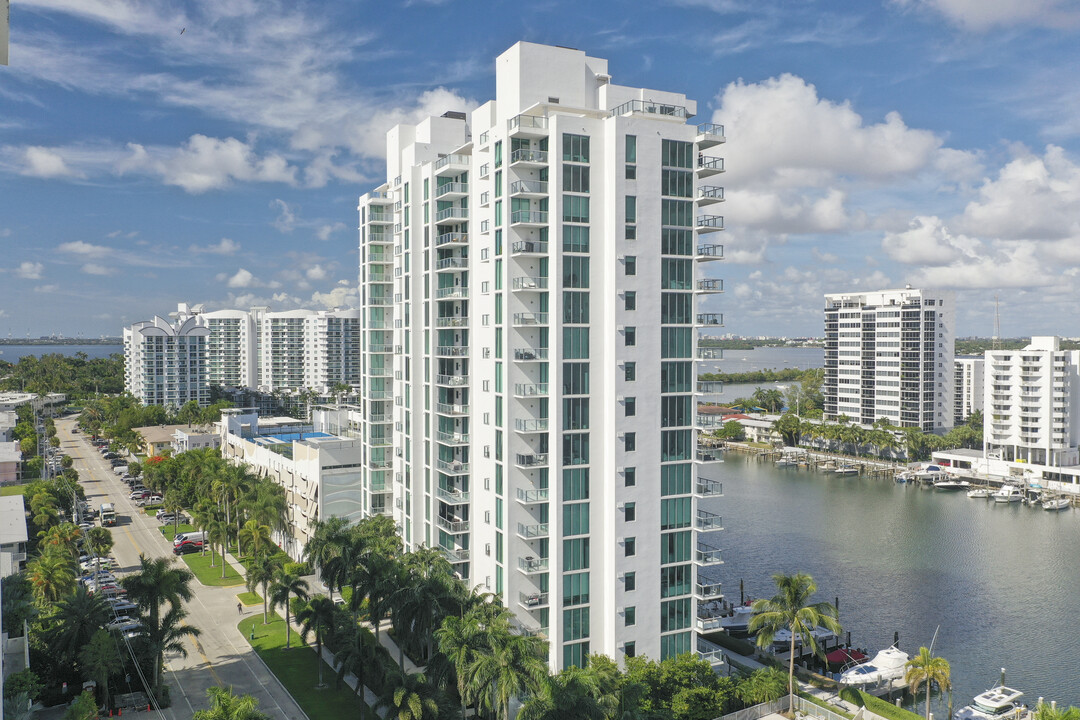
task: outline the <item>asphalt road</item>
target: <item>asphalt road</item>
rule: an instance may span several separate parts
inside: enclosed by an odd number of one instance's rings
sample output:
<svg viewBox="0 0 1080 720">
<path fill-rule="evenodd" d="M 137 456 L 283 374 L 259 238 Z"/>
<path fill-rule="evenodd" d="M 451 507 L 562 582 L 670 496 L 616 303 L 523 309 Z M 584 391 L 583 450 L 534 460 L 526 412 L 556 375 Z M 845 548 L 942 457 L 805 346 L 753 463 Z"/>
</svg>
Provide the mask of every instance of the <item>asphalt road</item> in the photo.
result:
<svg viewBox="0 0 1080 720">
<path fill-rule="evenodd" d="M 238 630 L 237 596 L 245 587 L 225 588 L 206 587 L 194 579 L 192 587 L 195 595 L 187 605 L 187 622 L 201 630 L 200 638 L 186 638 L 187 658 L 178 654 L 166 655 L 166 681 L 171 687 L 172 707 L 162 710 L 160 717 L 176 720 L 188 720 L 196 710 L 209 708 L 206 692 L 210 686 L 232 687 L 237 694 L 250 694 L 259 701 L 259 709 L 276 719 L 297 720 L 307 716 L 258 657 Z M 128 500 L 128 488 L 113 472 L 109 464 L 82 434 L 71 434 L 74 420 L 66 418 L 55 421 L 62 451 L 72 457 L 89 502 L 96 508 L 103 502 L 113 502 L 117 508 L 118 522 L 113 529 L 114 546 L 113 553 L 123 574 L 139 568 L 139 557 L 173 557 L 171 545 L 159 532 L 160 524 Z M 260 610 L 244 609 L 244 616 L 254 616 Z M 124 692 L 124 688 L 113 688 L 114 692 Z"/>
</svg>

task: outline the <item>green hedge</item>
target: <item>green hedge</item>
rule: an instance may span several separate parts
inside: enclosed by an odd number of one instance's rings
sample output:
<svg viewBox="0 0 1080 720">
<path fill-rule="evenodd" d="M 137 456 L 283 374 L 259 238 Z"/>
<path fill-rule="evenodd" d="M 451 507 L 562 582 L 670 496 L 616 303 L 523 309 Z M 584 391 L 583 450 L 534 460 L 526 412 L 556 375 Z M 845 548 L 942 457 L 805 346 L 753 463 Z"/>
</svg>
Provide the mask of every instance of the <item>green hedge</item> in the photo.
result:
<svg viewBox="0 0 1080 720">
<path fill-rule="evenodd" d="M 860 690 L 856 690 L 859 700 L 858 704 L 865 707 L 872 712 L 890 720 L 922 720 L 923 716 L 901 708 L 887 701 Z"/>
<path fill-rule="evenodd" d="M 747 640 L 734 637 L 726 633 L 718 633 L 707 638 L 726 649 L 747 657 L 754 657 L 757 650 L 756 646 L 751 642 Z"/>
</svg>

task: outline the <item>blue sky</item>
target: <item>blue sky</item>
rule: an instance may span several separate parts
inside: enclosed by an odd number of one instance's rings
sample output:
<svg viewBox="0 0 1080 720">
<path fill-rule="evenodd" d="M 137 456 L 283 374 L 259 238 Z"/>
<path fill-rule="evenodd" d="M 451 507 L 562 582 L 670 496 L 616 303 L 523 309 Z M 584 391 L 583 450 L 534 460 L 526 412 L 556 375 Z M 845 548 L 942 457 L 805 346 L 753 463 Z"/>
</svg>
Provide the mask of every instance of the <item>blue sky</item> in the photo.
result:
<svg viewBox="0 0 1080 720">
<path fill-rule="evenodd" d="M 0 334 L 118 335 L 123 324 L 173 310 L 177 301 L 201 302 L 212 308 L 270 304 L 273 308 L 347 306 L 356 298 L 356 197 L 383 179 L 384 132 L 395 123 L 472 107 L 494 95 L 494 57 L 518 40 L 568 45 L 608 59 L 615 83 L 684 92 L 699 101 L 697 120 L 726 125 L 726 262 L 719 267 L 729 291 L 714 302 L 733 334 L 821 334 L 822 293 L 903 285 L 956 289 L 959 334 L 991 334 L 994 294 L 1001 296 L 1002 333 L 1080 335 L 1076 282 L 1080 259 L 1080 10 L 1075 0 L 898 0 L 824 1 L 716 0 L 476 2 L 274 2 L 266 0 L 12 0 L 10 66 L 0 68 Z"/>
</svg>

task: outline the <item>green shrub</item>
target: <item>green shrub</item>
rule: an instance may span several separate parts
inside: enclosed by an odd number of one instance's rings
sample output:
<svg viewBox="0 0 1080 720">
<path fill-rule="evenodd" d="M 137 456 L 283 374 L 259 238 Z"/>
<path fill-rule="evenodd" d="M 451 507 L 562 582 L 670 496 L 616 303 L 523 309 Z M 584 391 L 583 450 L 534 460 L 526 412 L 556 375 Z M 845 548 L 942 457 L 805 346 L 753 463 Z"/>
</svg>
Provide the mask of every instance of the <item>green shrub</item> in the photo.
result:
<svg viewBox="0 0 1080 720">
<path fill-rule="evenodd" d="M 284 567 L 285 571 L 291 573 L 295 573 L 301 576 L 311 575 L 313 572 L 311 565 L 307 562 L 287 562 Z"/>
<path fill-rule="evenodd" d="M 864 707 L 874 713 L 890 720 L 920 720 L 922 715 L 900 708 L 889 702 L 880 698 L 874 696 L 861 690 L 857 690 L 859 700 L 855 703 Z"/>
</svg>

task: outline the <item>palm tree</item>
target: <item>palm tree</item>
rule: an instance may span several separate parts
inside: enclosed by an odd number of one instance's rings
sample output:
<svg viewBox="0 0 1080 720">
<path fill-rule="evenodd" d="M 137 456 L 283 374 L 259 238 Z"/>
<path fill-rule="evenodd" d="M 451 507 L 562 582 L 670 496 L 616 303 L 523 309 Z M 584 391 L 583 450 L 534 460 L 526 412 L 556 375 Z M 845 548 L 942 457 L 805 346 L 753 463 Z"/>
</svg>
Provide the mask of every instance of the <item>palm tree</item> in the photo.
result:
<svg viewBox="0 0 1080 720">
<path fill-rule="evenodd" d="M 173 515 L 174 535 L 178 532 L 179 518 L 183 507 L 178 489 L 168 488 L 165 492 L 163 499 L 163 508 Z"/>
<path fill-rule="evenodd" d="M 101 557 L 106 556 L 112 549 L 114 543 L 111 531 L 103 527 L 95 527 L 88 530 L 86 534 L 86 541 L 87 547 L 94 556 Z"/>
<path fill-rule="evenodd" d="M 254 592 L 258 586 L 262 586 L 263 603 L 264 607 L 263 620 L 264 625 L 268 623 L 268 608 L 269 596 L 268 589 L 282 565 L 268 555 L 263 555 L 252 562 L 246 573 L 246 586 L 249 591 Z"/>
<path fill-rule="evenodd" d="M 790 707 L 794 707 L 795 686 L 794 671 L 796 636 L 818 656 L 822 653 L 811 631 L 821 625 L 838 636 L 842 633 L 835 606 L 825 602 L 809 604 L 810 597 L 816 592 L 816 585 L 811 576 L 802 572 L 790 576 L 779 574 L 773 576 L 778 592 L 773 598 L 757 600 L 752 604 L 753 614 L 748 627 L 750 633 L 755 634 L 758 647 L 766 648 L 771 645 L 777 633 L 783 629 L 789 629 L 791 633 L 788 684 L 791 701 Z"/>
<path fill-rule="evenodd" d="M 948 690 L 951 686 L 951 670 L 949 662 L 945 658 L 932 656 L 931 651 L 926 647 L 920 647 L 918 655 L 908 660 L 905 665 L 905 681 L 910 686 L 912 694 L 916 694 L 920 686 L 925 683 L 926 689 L 926 720 L 930 719 L 930 706 L 931 686 L 935 684 L 942 690 Z"/>
<path fill-rule="evenodd" d="M 138 639 L 146 648 L 148 655 L 153 659 L 151 682 L 152 690 L 155 697 L 161 697 L 162 670 L 165 652 L 177 653 L 187 658 L 187 649 L 183 641 L 186 636 L 197 637 L 202 633 L 199 629 L 181 622 L 187 617 L 187 612 L 178 605 L 172 605 L 160 620 L 154 615 L 147 613 L 142 619 L 143 625 Z"/>
<path fill-rule="evenodd" d="M 212 549 L 212 558 L 211 567 L 214 563 L 213 550 L 215 544 L 220 546 L 221 556 L 222 560 L 221 565 L 221 578 L 225 578 L 227 563 L 225 558 L 227 550 L 227 545 L 230 527 L 225 519 L 218 512 L 209 522 L 207 528 L 207 537 Z"/>
<path fill-rule="evenodd" d="M 535 693 L 539 691 L 541 683 L 547 675 L 547 666 L 543 659 L 544 641 L 537 637 L 511 633 L 507 625 L 501 623 L 493 629 L 490 638 L 490 645 L 475 661 L 470 669 L 469 695 L 484 702 L 492 702 L 501 720 L 509 720 L 509 706 L 513 698 Z M 491 693 L 491 701 L 482 700 L 484 693 Z"/>
<path fill-rule="evenodd" d="M 261 524 L 256 519 L 252 518 L 247 521 L 238 531 L 238 550 L 244 547 L 248 547 L 251 551 L 251 555 L 256 556 L 272 545 L 270 534 L 271 532 L 269 525 Z"/>
<path fill-rule="evenodd" d="M 453 576 L 451 566 L 438 550 L 431 548 L 421 548 L 408 555 L 406 559 L 407 579 L 396 595 L 393 618 L 395 630 L 402 650 L 406 642 L 415 650 L 423 652 L 426 659 L 430 658 L 434 649 L 434 631 L 454 608 Z"/>
<path fill-rule="evenodd" d="M 322 649 L 323 643 L 334 625 L 336 609 L 332 600 L 325 597 L 316 597 L 297 613 L 297 619 L 301 626 L 301 633 L 306 642 L 309 633 L 313 631 L 315 635 L 318 670 L 318 687 L 325 687 L 323 676 L 323 664 Z"/>
<path fill-rule="evenodd" d="M 608 716 L 610 708 L 606 707 L 596 680 L 588 671 L 578 667 L 568 667 L 557 675 L 545 678 L 539 693 L 531 696 L 522 706 L 518 714 L 518 720 L 561 720 L 565 718 L 574 718 L 578 720 L 605 720 Z"/>
<path fill-rule="evenodd" d="M 311 538 L 305 547 L 305 558 L 313 564 L 318 571 L 320 579 L 330 588 L 331 600 L 335 586 L 340 589 L 340 583 L 343 579 L 339 560 L 349 540 L 348 519 L 336 516 L 332 516 L 325 521 L 319 520 L 314 521 Z"/>
<path fill-rule="evenodd" d="M 209 497 L 204 497 L 198 501 L 192 509 L 192 522 L 197 529 L 206 533 L 210 524 L 214 519 L 218 509 Z M 204 555 L 206 548 L 209 544 L 212 554 L 212 561 L 211 565 L 213 565 L 213 543 L 204 543 L 199 554 Z"/>
<path fill-rule="evenodd" d="M 339 685 L 346 674 L 351 673 L 358 679 L 355 691 L 358 696 L 366 685 L 366 667 L 371 666 L 377 666 L 381 651 L 386 652 L 378 643 L 370 630 L 362 626 L 355 626 L 351 631 L 351 635 L 346 642 L 342 643 L 341 649 L 335 654 L 334 661 L 338 668 L 338 681 Z M 361 703 L 361 711 L 360 720 L 363 720 L 365 703 Z"/>
<path fill-rule="evenodd" d="M 77 541 L 82 535 L 81 529 L 72 523 L 65 522 L 51 527 L 38 533 L 41 537 L 40 545 L 44 552 L 54 552 L 58 554 L 66 555 L 74 559 L 78 557 L 77 546 Z"/>
<path fill-rule="evenodd" d="M 235 695 L 231 687 L 227 689 L 222 687 L 214 686 L 207 689 L 207 694 L 211 702 L 211 709 L 196 711 L 191 720 L 270 720 L 270 716 L 258 710 L 258 701 L 250 695 Z"/>
<path fill-rule="evenodd" d="M 107 631 L 99 629 L 92 636 L 90 640 L 81 650 L 78 657 L 80 667 L 87 676 L 94 680 L 102 691 L 102 700 L 105 707 L 110 708 L 109 680 L 111 676 L 119 672 L 123 667 L 123 663 L 118 653 L 118 646 L 114 640 Z"/>
<path fill-rule="evenodd" d="M 386 683 L 384 691 L 374 709 L 386 708 L 390 717 L 400 720 L 437 720 L 439 712 L 438 705 L 434 698 L 433 688 L 427 683 L 425 675 L 421 673 L 404 673 L 399 675 L 396 682 L 392 681 Z"/>
<path fill-rule="evenodd" d="M 168 602 L 171 611 L 179 609 L 183 602 L 190 600 L 193 595 L 190 584 L 194 576 L 190 570 L 175 566 L 175 558 L 157 558 L 149 559 L 140 554 L 140 571 L 121 579 L 121 583 L 128 592 L 130 599 L 147 613 L 149 620 L 148 627 L 160 627 L 159 619 L 161 606 Z"/>
<path fill-rule="evenodd" d="M 299 599 L 306 600 L 308 596 L 309 585 L 298 573 L 289 571 L 282 567 L 277 570 L 269 590 L 270 609 L 283 607 L 285 612 L 285 620 L 287 636 L 286 650 L 291 648 L 291 615 L 290 598 L 294 596 Z"/>
<path fill-rule="evenodd" d="M 454 668 L 458 694 L 462 704 L 461 717 L 465 717 L 467 701 L 467 681 L 468 674 L 479 653 L 483 651 L 485 636 L 475 610 L 471 611 L 462 617 L 454 616 L 447 616 L 435 633 L 440 652 Z"/>
<path fill-rule="evenodd" d="M 29 563 L 27 568 L 29 580 L 35 597 L 40 605 L 44 606 L 50 603 L 54 603 L 74 590 L 76 583 L 76 574 L 74 562 L 70 557 L 51 553 L 45 553 Z"/>
<path fill-rule="evenodd" d="M 56 613 L 53 618 L 56 623 L 47 633 L 49 649 L 60 659 L 62 665 L 72 665 L 79 654 L 79 650 L 88 644 L 95 632 L 111 619 L 111 609 L 100 595 L 92 595 L 84 584 L 80 583 L 74 593 L 62 599 L 56 606 Z"/>
</svg>

